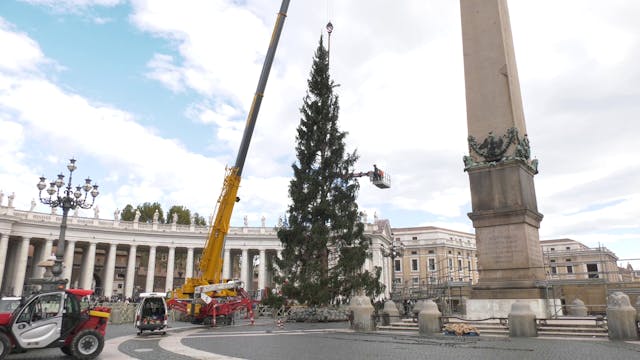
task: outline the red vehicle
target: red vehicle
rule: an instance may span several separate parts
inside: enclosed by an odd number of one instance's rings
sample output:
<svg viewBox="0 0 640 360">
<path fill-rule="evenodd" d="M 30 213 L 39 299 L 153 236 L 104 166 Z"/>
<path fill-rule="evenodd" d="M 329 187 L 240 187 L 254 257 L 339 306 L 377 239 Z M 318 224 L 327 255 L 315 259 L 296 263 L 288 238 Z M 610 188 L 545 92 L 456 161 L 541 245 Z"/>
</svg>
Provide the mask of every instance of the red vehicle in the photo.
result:
<svg viewBox="0 0 640 360">
<path fill-rule="evenodd" d="M 5 359 L 11 351 L 22 352 L 35 349 L 59 347 L 62 352 L 76 359 L 84 360 L 93 359 L 101 353 L 104 346 L 104 337 L 108 319 L 111 311 L 109 307 L 81 308 L 81 298 L 93 294 L 93 290 L 71 289 L 66 290 L 51 291 L 34 294 L 22 301 L 19 307 L 11 313 L 0 313 L 0 360 Z"/>
</svg>

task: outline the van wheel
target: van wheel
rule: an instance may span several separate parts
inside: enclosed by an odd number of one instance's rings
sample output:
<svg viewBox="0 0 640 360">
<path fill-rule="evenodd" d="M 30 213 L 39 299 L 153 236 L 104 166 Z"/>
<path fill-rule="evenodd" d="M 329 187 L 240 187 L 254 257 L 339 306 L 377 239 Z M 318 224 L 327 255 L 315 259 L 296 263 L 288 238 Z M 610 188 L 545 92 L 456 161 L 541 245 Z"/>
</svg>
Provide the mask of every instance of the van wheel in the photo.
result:
<svg viewBox="0 0 640 360">
<path fill-rule="evenodd" d="M 10 353 L 11 349 L 11 344 L 10 340 L 7 335 L 3 332 L 0 332 L 0 359 L 5 359 L 8 354 Z"/>
<path fill-rule="evenodd" d="M 104 345 L 104 338 L 100 333 L 94 330 L 83 330 L 75 336 L 71 344 L 72 355 L 75 359 L 84 360 L 88 360 L 93 359 L 99 355 L 103 349 Z"/>
</svg>

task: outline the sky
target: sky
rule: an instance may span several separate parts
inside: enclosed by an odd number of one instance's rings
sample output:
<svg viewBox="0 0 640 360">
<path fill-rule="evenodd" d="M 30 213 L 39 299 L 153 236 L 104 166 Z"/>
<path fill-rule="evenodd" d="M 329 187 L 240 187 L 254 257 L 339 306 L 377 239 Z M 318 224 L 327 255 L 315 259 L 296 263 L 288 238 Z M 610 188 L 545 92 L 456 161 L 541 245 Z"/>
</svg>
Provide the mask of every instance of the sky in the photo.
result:
<svg viewBox="0 0 640 360">
<path fill-rule="evenodd" d="M 0 7 L 0 188 L 6 196 L 15 192 L 14 206 L 25 210 L 38 194 L 36 185 L 41 175 L 50 180 L 66 170 L 69 157 L 77 158 L 74 186 L 89 176 L 101 186 L 96 202 L 101 218 L 111 219 L 116 208 L 159 201 L 165 209 L 180 204 L 207 217 L 213 213 L 226 170 L 234 162 L 280 3 L 276 0 L 1 0 Z M 356 171 L 370 171 L 375 163 L 392 177 L 392 188 L 381 190 L 361 177 L 358 204 L 372 222 L 374 216 L 389 220 L 392 227 L 434 226 L 474 233 L 467 213 L 471 211 L 469 181 L 461 158 L 468 153 L 459 1 L 451 0 L 350 0 L 292 0 L 253 136 L 231 225 L 241 226 L 246 215 L 250 226 L 259 226 L 264 215 L 268 226 L 275 225 L 289 205 L 288 188 L 295 156 L 295 137 L 314 52 L 329 20 L 335 26 L 330 39 L 331 74 L 340 100 L 340 129 L 347 132 L 347 149 L 360 155 Z M 640 152 L 638 146 L 640 103 L 640 2 L 633 0 L 510 0 L 509 7 L 527 130 L 533 157 L 539 160 L 539 174 L 534 177 L 539 210 L 544 216 L 540 230 L 540 239 L 571 238 L 592 247 L 604 246 L 615 252 L 624 266 L 629 260 L 640 270 Z M 93 210 L 82 210 L 81 216 L 94 216 Z M 44 204 L 35 210 L 49 212 Z"/>
</svg>

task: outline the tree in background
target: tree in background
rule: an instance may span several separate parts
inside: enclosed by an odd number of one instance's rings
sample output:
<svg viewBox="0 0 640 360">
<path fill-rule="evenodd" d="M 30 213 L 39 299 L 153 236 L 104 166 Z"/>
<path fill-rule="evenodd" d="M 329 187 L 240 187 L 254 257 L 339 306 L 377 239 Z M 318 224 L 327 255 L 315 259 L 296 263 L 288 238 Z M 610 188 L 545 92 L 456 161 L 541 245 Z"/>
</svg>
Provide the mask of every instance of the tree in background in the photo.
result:
<svg viewBox="0 0 640 360">
<path fill-rule="evenodd" d="M 164 212 L 158 202 L 151 203 L 146 202 L 143 204 L 139 205 L 135 208 L 129 204 L 125 206 L 120 215 L 122 221 L 133 221 L 135 217 L 136 209 L 140 211 L 141 215 L 139 219 L 140 222 L 152 222 L 155 211 L 157 208 L 159 215 L 159 223 L 172 223 L 173 212 L 178 214 L 177 224 L 187 225 L 191 225 L 191 211 L 182 205 L 175 205 L 170 208 L 167 214 L 167 221 L 165 222 Z M 195 225 L 202 226 L 206 226 L 207 224 L 205 218 L 201 216 L 196 212 L 192 214 Z"/>
<path fill-rule="evenodd" d="M 283 295 L 310 306 L 326 304 L 339 295 L 350 297 L 363 289 L 370 297 L 381 293 L 381 286 L 379 282 L 380 270 L 373 274 L 361 269 L 369 253 L 370 240 L 364 236 L 364 226 L 360 220 L 358 206 L 355 202 L 359 185 L 357 179 L 349 177 L 358 158 L 355 151 L 351 154 L 345 152 L 345 133 L 338 130 L 338 116 L 339 110 L 338 97 L 333 93 L 334 83 L 330 78 L 328 55 L 321 38 L 314 58 L 306 95 L 300 110 L 302 116 L 297 131 L 296 162 L 292 166 L 294 174 L 289 187 L 291 202 L 289 206 L 287 224 L 278 230 L 278 236 L 284 247 L 281 256 L 274 261 L 281 273 L 275 279 L 282 287 Z"/>
<path fill-rule="evenodd" d="M 167 214 L 167 219 L 169 223 L 173 223 L 173 213 L 177 214 L 177 224 L 186 225 L 191 225 L 191 211 L 183 206 L 181 205 L 173 205 L 169 210 Z"/>
<path fill-rule="evenodd" d="M 196 212 L 195 212 L 193 217 L 195 225 L 200 226 L 206 226 L 207 224 L 207 223 L 204 217 L 198 214 L 200 213 Z"/>
<path fill-rule="evenodd" d="M 121 220 L 126 221 L 133 221 L 135 217 L 135 209 L 132 205 L 128 204 L 127 204 L 121 213 Z"/>
<path fill-rule="evenodd" d="M 141 205 L 138 205 L 137 209 L 140 211 L 140 216 L 139 221 L 142 222 L 152 223 L 154 215 L 157 209 L 159 215 L 158 222 L 163 224 L 165 221 L 164 212 L 161 207 L 160 203 L 156 202 L 152 203 L 146 202 Z"/>
</svg>

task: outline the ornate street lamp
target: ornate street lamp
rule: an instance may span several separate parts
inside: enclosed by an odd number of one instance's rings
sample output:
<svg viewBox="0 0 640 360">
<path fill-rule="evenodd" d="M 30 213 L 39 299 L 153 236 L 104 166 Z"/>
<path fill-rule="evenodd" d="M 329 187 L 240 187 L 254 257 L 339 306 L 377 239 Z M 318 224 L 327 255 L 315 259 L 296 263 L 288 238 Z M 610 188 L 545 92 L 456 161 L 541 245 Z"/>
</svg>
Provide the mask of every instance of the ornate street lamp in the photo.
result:
<svg viewBox="0 0 640 360">
<path fill-rule="evenodd" d="M 76 186 L 75 192 L 72 187 L 72 174 L 76 170 L 75 159 L 70 159 L 67 169 L 69 170 L 69 178 L 65 188 L 64 178 L 64 174 L 57 175 L 57 179 L 49 183 L 49 188 L 47 188 L 46 177 L 40 177 L 40 181 L 37 185 L 39 192 L 39 198 L 42 203 L 53 208 L 61 207 L 63 211 L 63 215 L 60 227 L 60 231 L 58 243 L 55 255 L 55 262 L 51 270 L 54 280 L 58 281 L 62 280 L 63 285 L 68 279 L 61 279 L 61 275 L 63 271 L 63 261 L 65 242 L 65 236 L 67 225 L 67 219 L 69 210 L 79 208 L 88 209 L 92 207 L 99 193 L 97 184 L 92 185 L 90 178 L 85 179 L 85 184 Z M 43 196 L 42 191 L 46 189 L 49 198 Z"/>
</svg>

